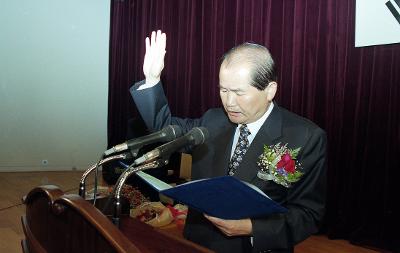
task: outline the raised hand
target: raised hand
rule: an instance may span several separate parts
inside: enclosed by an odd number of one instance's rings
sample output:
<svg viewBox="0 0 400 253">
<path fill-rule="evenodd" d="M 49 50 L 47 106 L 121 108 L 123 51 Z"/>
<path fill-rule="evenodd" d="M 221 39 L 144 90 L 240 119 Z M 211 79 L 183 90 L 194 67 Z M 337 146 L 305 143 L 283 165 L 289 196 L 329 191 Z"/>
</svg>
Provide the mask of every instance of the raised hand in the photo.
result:
<svg viewBox="0 0 400 253">
<path fill-rule="evenodd" d="M 164 67 L 164 59 L 166 51 L 165 52 L 166 46 L 166 34 L 161 32 L 159 29 L 156 33 L 154 30 L 151 34 L 151 40 L 147 36 L 145 40 L 146 48 L 146 52 L 143 65 L 143 70 L 145 77 L 146 81 L 146 85 L 152 85 L 158 83 L 160 80 L 161 73 Z"/>
</svg>

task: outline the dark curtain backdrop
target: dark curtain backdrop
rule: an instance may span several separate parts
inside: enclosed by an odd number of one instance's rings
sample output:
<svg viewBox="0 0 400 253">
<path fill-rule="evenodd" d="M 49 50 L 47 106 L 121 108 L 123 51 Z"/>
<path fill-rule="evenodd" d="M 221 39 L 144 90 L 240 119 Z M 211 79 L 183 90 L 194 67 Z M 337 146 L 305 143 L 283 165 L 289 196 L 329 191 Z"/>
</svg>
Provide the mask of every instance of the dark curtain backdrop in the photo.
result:
<svg viewBox="0 0 400 253">
<path fill-rule="evenodd" d="M 197 117 L 209 108 L 219 106 L 218 77 L 219 59 L 223 53 L 235 45 L 246 41 L 250 41 L 266 45 L 271 51 L 277 63 L 279 75 L 279 90 L 276 100 L 278 104 L 312 120 L 327 131 L 329 143 L 329 157 L 328 208 L 322 232 L 333 238 L 344 238 L 358 244 L 399 252 L 399 206 L 400 133 L 399 118 L 400 100 L 400 44 L 354 48 L 355 18 L 355 1 L 345 0 L 264 0 L 152 0 L 113 0 L 111 7 L 111 25 L 110 48 L 108 141 L 111 146 L 125 140 L 127 119 L 138 115 L 127 90 L 134 82 L 143 79 L 142 64 L 145 48 L 144 39 L 152 30 L 161 29 L 167 33 L 167 47 L 166 62 L 162 78 L 172 111 L 175 115 L 185 117 Z"/>
</svg>

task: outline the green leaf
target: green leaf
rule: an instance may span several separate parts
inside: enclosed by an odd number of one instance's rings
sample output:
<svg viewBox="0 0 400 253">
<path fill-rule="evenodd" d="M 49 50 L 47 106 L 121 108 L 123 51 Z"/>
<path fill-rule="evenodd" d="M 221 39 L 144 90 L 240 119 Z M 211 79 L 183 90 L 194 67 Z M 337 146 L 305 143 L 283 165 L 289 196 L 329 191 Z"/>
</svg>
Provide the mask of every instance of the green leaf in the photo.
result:
<svg viewBox="0 0 400 253">
<path fill-rule="evenodd" d="M 296 158 L 298 154 L 301 149 L 300 147 L 294 150 L 290 150 L 290 153 L 291 157 L 295 159 Z"/>
</svg>

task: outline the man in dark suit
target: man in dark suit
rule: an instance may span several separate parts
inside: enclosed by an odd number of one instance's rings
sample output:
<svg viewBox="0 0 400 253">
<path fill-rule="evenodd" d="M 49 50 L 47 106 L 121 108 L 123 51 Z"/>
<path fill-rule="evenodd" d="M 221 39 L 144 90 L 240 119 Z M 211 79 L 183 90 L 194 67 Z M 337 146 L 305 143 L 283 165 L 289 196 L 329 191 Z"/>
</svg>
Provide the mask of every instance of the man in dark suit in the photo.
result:
<svg viewBox="0 0 400 253">
<path fill-rule="evenodd" d="M 146 38 L 146 54 L 143 68 L 146 79 L 134 85 L 130 90 L 137 107 L 149 129 L 157 130 L 169 124 L 176 124 L 181 126 L 185 132 L 196 126 L 203 126 L 209 129 L 210 137 L 205 143 L 193 149 L 192 179 L 206 178 L 227 175 L 231 175 L 256 186 L 274 200 L 287 208 L 287 213 L 270 215 L 259 218 L 250 218 L 238 220 L 225 220 L 199 213 L 190 208 L 183 235 L 188 239 L 218 252 L 293 252 L 294 245 L 316 232 L 323 215 L 325 206 L 326 170 L 326 136 L 323 130 L 310 121 L 288 111 L 273 102 L 277 87 L 274 62 L 268 50 L 260 45 L 245 43 L 234 48 L 224 55 L 220 68 L 219 78 L 220 96 L 224 108 L 209 109 L 201 118 L 195 119 L 172 118 L 160 79 L 161 72 L 164 66 L 166 35 L 159 31 L 152 33 L 151 39 Z M 259 161 L 266 145 L 274 155 L 278 154 L 278 159 L 270 164 Z"/>
</svg>

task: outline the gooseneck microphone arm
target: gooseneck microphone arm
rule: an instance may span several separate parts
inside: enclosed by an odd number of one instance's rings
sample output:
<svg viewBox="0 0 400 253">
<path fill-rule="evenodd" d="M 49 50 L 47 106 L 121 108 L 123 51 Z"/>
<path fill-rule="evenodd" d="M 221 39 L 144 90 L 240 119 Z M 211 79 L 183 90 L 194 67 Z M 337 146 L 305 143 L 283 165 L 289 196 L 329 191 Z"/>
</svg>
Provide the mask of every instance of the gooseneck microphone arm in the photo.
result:
<svg viewBox="0 0 400 253">
<path fill-rule="evenodd" d="M 86 179 L 90 173 L 94 171 L 97 167 L 101 165 L 109 162 L 115 160 L 120 160 L 131 159 L 132 157 L 131 153 L 129 152 L 125 152 L 127 153 L 124 153 L 108 157 L 101 160 L 97 163 L 94 164 L 84 172 L 80 180 L 79 187 L 79 195 L 83 198 L 85 199 L 86 191 L 86 187 L 85 185 Z"/>
<path fill-rule="evenodd" d="M 134 163 L 127 168 L 120 176 L 116 184 L 115 183 L 114 194 L 114 211 L 112 219 L 112 221 L 118 228 L 119 226 L 119 222 L 121 211 L 121 191 L 122 187 L 127 179 L 133 174 L 138 172 L 141 171 L 154 168 L 157 168 L 165 165 L 168 164 L 168 160 L 160 159 L 135 167 L 133 166 L 137 165 Z"/>
<path fill-rule="evenodd" d="M 127 141 L 121 144 L 119 144 L 109 149 L 104 152 L 103 156 L 109 156 L 109 157 L 103 159 L 98 162 L 85 171 L 80 181 L 79 188 L 79 195 L 83 198 L 85 198 L 85 181 L 88 175 L 94 170 L 96 170 L 96 176 L 97 174 L 97 168 L 101 165 L 110 161 L 121 159 L 131 159 L 137 156 L 139 149 L 144 146 L 150 144 L 157 142 L 161 142 L 170 141 L 182 135 L 182 130 L 180 126 L 174 125 L 170 125 L 157 132 L 151 133 L 151 134 Z M 131 152 L 110 156 L 115 153 L 125 151 L 123 150 L 128 150 Z M 96 185 L 97 187 L 97 181 L 95 181 Z"/>
<path fill-rule="evenodd" d="M 189 145 L 192 146 L 203 144 L 208 137 L 208 130 L 203 127 L 195 127 L 183 136 L 178 138 L 155 149 L 147 153 L 141 157 L 135 160 L 120 176 L 114 188 L 113 194 L 115 202 L 114 203 L 114 212 L 112 220 L 115 225 L 119 227 L 119 217 L 121 213 L 121 208 L 120 195 L 122 187 L 128 177 L 137 172 L 140 171 L 152 168 L 157 168 L 168 164 L 168 160 L 170 155 L 178 149 L 182 148 Z"/>
</svg>

